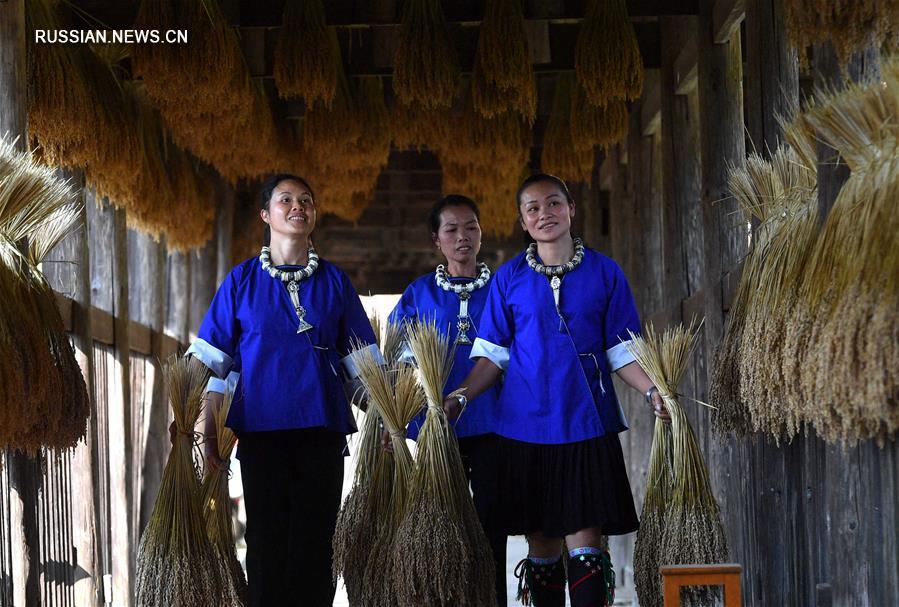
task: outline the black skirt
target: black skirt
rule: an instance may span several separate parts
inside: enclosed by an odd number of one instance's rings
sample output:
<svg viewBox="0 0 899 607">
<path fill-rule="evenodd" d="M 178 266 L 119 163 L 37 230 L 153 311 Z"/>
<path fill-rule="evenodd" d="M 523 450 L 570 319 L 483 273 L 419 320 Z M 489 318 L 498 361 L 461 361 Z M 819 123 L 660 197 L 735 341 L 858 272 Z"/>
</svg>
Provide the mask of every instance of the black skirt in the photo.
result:
<svg viewBox="0 0 899 607">
<path fill-rule="evenodd" d="M 638 521 L 618 435 L 612 434 L 575 443 L 551 445 L 529 443 L 500 437 L 497 446 L 498 479 L 495 497 L 508 535 L 528 534 L 539 531 L 548 537 L 561 537 L 589 527 L 600 527 L 603 535 L 620 535 L 637 531 Z"/>
</svg>

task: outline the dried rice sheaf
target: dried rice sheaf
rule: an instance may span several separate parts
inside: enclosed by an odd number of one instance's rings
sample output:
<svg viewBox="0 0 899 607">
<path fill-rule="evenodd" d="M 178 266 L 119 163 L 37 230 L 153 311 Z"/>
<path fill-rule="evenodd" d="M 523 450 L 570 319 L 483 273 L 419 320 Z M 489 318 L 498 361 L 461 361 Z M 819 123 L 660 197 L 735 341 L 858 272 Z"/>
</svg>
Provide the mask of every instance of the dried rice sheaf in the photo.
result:
<svg viewBox="0 0 899 607">
<path fill-rule="evenodd" d="M 397 531 L 391 562 L 397 604 L 406 607 L 421 605 L 495 605 L 495 578 L 490 547 L 476 514 L 455 437 L 442 407 L 444 388 L 453 364 L 455 352 L 448 335 L 439 330 L 434 321 L 414 321 L 405 326 L 405 335 L 419 370 L 418 376 L 428 404 L 426 416 L 418 437 L 416 464 L 407 508 Z"/>
<path fill-rule="evenodd" d="M 472 96 L 475 108 L 481 115 L 490 118 L 508 111 L 517 111 L 530 125 L 534 122 L 536 115 L 537 96 L 535 79 L 529 51 L 521 0 L 487 0 L 485 7 L 485 13 L 481 25 L 472 78 Z"/>
<path fill-rule="evenodd" d="M 575 64 L 578 80 L 584 88 L 588 98 L 594 105 L 603 107 L 613 100 L 635 101 L 642 94 L 644 74 L 643 62 L 634 29 L 628 17 L 626 0 L 590 0 L 578 37 L 575 53 Z"/>
<path fill-rule="evenodd" d="M 574 74 L 570 72 L 559 73 L 559 79 L 557 84 L 550 117 L 547 125 L 541 159 L 541 167 L 543 171 L 557 175 L 565 181 L 574 182 L 589 182 L 594 165 L 594 152 L 592 148 L 584 150 L 577 149 L 572 140 L 571 108 L 572 90 L 576 84 Z"/>
<path fill-rule="evenodd" d="M 33 154 L 18 151 L 12 141 L 0 137 L 0 299 L 4 302 L 0 320 L 0 446 L 36 453 L 41 447 L 62 450 L 72 448 L 84 434 L 90 405 L 85 382 L 56 304 L 56 296 L 39 267 L 46 256 L 82 220 L 83 212 L 78 191 L 73 184 L 57 177 L 52 169 L 38 163 Z"/>
<path fill-rule="evenodd" d="M 322 0 L 286 1 L 284 10 L 283 21 L 274 55 L 274 76 L 280 98 L 303 97 L 308 107 L 320 101 L 328 107 L 335 97 L 338 79 L 339 57 L 335 57 L 330 35 L 327 28 Z"/>
<path fill-rule="evenodd" d="M 865 83 L 852 83 L 840 92 L 819 93 L 802 118 L 823 142 L 835 149 L 851 171 L 826 219 L 811 255 L 800 293 L 801 301 L 814 325 L 805 344 L 806 352 L 801 371 L 803 382 L 819 406 L 809 412 L 809 420 L 826 440 L 849 442 L 871 438 L 881 444 L 894 438 L 899 428 L 899 382 L 895 370 L 899 355 L 899 244 L 894 236 L 899 230 L 899 216 L 895 205 L 899 187 L 899 61 L 884 62 L 881 78 Z"/>
<path fill-rule="evenodd" d="M 661 336 L 649 325 L 642 336 L 631 335 L 629 346 L 637 361 L 658 388 L 672 420 L 670 454 L 672 484 L 665 503 L 662 538 L 650 538 L 658 552 L 652 555 L 652 546 L 642 543 L 641 560 L 635 559 L 635 567 L 654 567 L 657 563 L 674 564 L 708 564 L 726 562 L 728 558 L 727 540 L 719 509 L 710 485 L 708 471 L 686 414 L 677 397 L 677 387 L 683 375 L 690 355 L 695 346 L 698 329 L 692 324 L 688 327 L 679 326 L 667 329 Z M 720 597 L 716 591 L 705 588 L 683 592 L 687 604 L 702 606 L 719 604 Z M 657 569 L 650 569 L 634 578 L 643 580 L 644 593 L 651 599 L 658 598 L 653 578 L 658 576 Z M 666 490 L 662 488 L 652 497 L 665 498 Z"/>
<path fill-rule="evenodd" d="M 846 65 L 852 53 L 873 47 L 889 55 L 899 48 L 899 2 L 894 0 L 788 0 L 784 4 L 788 35 L 793 46 L 799 50 L 800 59 L 805 56 L 804 49 L 812 45 L 831 41 L 841 63 Z"/>
<path fill-rule="evenodd" d="M 138 546 L 135 591 L 137 604 L 149 607 L 179 605 L 226 605 L 222 590 L 221 569 L 208 535 L 200 501 L 200 486 L 191 455 L 194 428 L 202 408 L 203 396 L 209 375 L 208 369 L 194 357 L 172 358 L 164 367 L 163 375 L 176 426 L 176 435 L 165 467 L 154 507 Z"/>
<path fill-rule="evenodd" d="M 455 49 L 439 0 L 405 0 L 395 55 L 393 87 L 399 101 L 406 106 L 416 105 L 426 110 L 451 107 L 457 86 L 459 70 Z"/>
</svg>

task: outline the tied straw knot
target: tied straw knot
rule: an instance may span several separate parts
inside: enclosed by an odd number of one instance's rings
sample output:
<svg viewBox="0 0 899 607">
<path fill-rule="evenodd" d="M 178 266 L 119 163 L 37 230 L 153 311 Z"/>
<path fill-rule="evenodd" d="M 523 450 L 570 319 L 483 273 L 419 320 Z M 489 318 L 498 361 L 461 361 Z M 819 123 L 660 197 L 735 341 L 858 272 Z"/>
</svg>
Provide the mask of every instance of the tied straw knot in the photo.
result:
<svg viewBox="0 0 899 607">
<path fill-rule="evenodd" d="M 399 430 L 395 431 L 391 431 L 390 433 L 391 439 L 405 440 L 405 434 L 404 430 Z"/>
</svg>

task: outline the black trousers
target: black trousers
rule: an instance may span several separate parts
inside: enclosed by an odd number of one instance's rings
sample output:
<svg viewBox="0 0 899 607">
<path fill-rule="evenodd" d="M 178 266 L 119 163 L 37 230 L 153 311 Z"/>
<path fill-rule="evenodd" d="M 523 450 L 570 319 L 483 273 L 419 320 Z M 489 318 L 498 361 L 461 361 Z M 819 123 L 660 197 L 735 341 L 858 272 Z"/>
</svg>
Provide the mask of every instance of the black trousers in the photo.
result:
<svg viewBox="0 0 899 607">
<path fill-rule="evenodd" d="M 341 496 L 344 466 L 344 439 L 342 435 L 319 428 L 267 432 L 241 433 L 239 437 L 239 453 L 247 519 L 246 539 L 249 607 L 278 607 L 294 605 L 306 607 L 329 607 L 333 603 L 335 587 L 332 581 L 332 542 Z"/>
<path fill-rule="evenodd" d="M 506 569 L 506 552 L 507 536 L 497 494 L 499 468 L 497 464 L 497 452 L 498 435 L 488 434 L 462 438 L 458 441 L 464 467 L 471 486 L 475 508 L 493 553 L 496 576 L 495 583 L 498 606 L 503 607 L 507 606 Z"/>
</svg>

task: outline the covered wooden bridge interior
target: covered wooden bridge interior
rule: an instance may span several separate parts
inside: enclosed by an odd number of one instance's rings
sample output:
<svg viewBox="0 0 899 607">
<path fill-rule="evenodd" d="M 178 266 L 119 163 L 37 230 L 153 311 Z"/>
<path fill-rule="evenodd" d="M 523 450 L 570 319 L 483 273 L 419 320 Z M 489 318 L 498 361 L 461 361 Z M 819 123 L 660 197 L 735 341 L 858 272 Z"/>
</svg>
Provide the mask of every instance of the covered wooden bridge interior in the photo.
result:
<svg viewBox="0 0 899 607">
<path fill-rule="evenodd" d="M 165 28 L 148 8 L 174 4 L 150 0 L 0 0 L 0 133 L 11 133 L 84 186 L 84 224 L 44 262 L 93 399 L 86 435 L 74 449 L 26 454 L 9 447 L 0 459 L 0 605 L 131 605 L 136 546 L 153 504 L 168 446 L 168 418 L 158 362 L 187 346 L 219 282 L 234 263 L 256 253 L 262 232 L 255 208 L 259 176 L 279 169 L 309 175 L 322 200 L 315 242 L 320 254 L 347 270 L 360 294 L 395 293 L 438 262 L 425 226 L 426 210 L 441 193 L 467 186 L 485 208 L 484 260 L 494 268 L 522 248 L 513 192 L 522 175 L 542 168 L 569 179 L 577 202 L 576 233 L 619 262 L 629 277 L 643 318 L 659 327 L 704 316 L 703 336 L 680 391 L 708 402 L 713 358 L 722 338 L 757 222 L 743 214 L 728 187 L 728 172 L 755 151 L 768 158 L 785 139 L 779 116 L 791 117 L 817 86 L 837 89 L 878 75 L 884 63 L 874 19 L 856 25 L 865 44 L 836 51 L 823 27 L 820 40 L 795 33 L 797 12 L 816 3 L 778 0 L 628 0 L 626 4 L 645 72 L 641 92 L 629 101 L 619 132 L 573 159 L 558 151 L 558 120 L 569 125 L 561 96 L 576 67 L 576 47 L 591 0 L 524 0 L 521 4 L 535 92 L 533 117 L 517 146 L 496 165 L 504 172 L 502 183 L 477 183 L 497 176 L 459 168 L 461 154 L 483 163 L 496 159 L 496 139 L 471 143 L 470 88 L 477 69 L 479 33 L 492 0 L 440 1 L 460 71 L 447 122 L 430 117 L 431 134 L 397 133 L 413 119 L 399 114 L 394 71 L 402 0 L 324 1 L 324 21 L 336 35 L 342 67 L 334 108 L 340 108 L 340 89 L 383 91 L 385 102 L 353 127 L 361 130 L 350 140 L 336 110 L 317 121 L 318 151 L 308 145 L 315 106 L 282 86 L 279 68 L 284 0 L 221 0 L 215 13 L 239 46 L 240 79 L 206 91 L 224 73 L 216 61 L 191 78 L 156 86 L 151 55 L 177 51 L 175 45 L 38 45 L 33 39 L 35 27 L 91 29 Z M 787 442 L 762 432 L 715 435 L 709 410 L 691 401 L 684 403 L 701 445 L 727 530 L 731 559 L 744 567 L 745 605 L 889 605 L 899 596 L 899 546 L 896 539 L 899 465 L 894 434 L 860 440 L 826 440 L 809 424 Z M 115 196 L 125 178 L 57 141 L 58 127 L 87 121 L 87 111 L 55 107 L 47 92 L 79 86 L 76 73 L 54 74 L 60 81 L 48 86 L 34 72 L 34 57 L 60 47 L 105 58 L 123 88 L 147 102 L 173 152 L 163 157 L 160 174 L 149 172 L 140 189 Z M 643 499 L 653 420 L 638 395 L 620 388 L 632 428 L 621 437 L 637 507 Z M 823 222 L 849 172 L 832 149 L 818 145 L 817 206 Z M 351 175 L 334 171 L 321 152 L 362 145 L 378 147 Z M 633 536 L 611 542 L 620 585 L 632 584 Z M 198 177 L 165 199 L 159 175 L 181 171 L 178 156 Z M 130 145 L 122 132 L 94 132 L 107 150 Z M 185 127 L 193 104 L 201 105 L 193 130 Z M 882 12 L 897 18 L 893 3 L 880 3 Z M 188 31 L 192 46 L 208 31 Z M 200 115 L 217 98 L 218 114 Z"/>
</svg>

